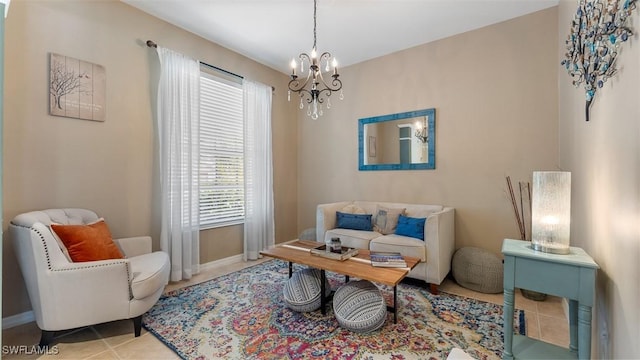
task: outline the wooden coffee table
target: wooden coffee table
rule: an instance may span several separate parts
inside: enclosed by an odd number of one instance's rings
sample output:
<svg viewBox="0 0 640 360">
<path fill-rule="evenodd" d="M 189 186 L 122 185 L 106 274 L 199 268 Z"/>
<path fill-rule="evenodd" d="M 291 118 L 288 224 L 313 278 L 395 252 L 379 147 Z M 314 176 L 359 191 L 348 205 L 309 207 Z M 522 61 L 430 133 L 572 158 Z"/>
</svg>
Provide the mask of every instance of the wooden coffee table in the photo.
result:
<svg viewBox="0 0 640 360">
<path fill-rule="evenodd" d="M 357 278 L 391 286 L 393 287 L 393 306 L 387 305 L 387 309 L 394 313 L 394 322 L 397 322 L 397 286 L 400 282 L 420 261 L 418 258 L 404 256 L 404 259 L 407 264 L 407 268 L 396 268 L 374 267 L 370 264 L 369 256 L 370 252 L 366 250 L 359 249 L 358 255 L 343 261 L 335 260 L 311 254 L 310 249 L 323 245 L 323 243 L 305 240 L 298 240 L 290 243 L 280 245 L 260 252 L 262 255 L 275 258 L 289 262 L 289 277 L 292 277 L 292 264 L 295 263 L 306 265 L 321 270 L 321 309 L 323 316 L 326 312 L 325 281 L 326 275 L 325 271 L 329 271 L 344 275 L 346 276 L 346 283 L 351 276 Z"/>
</svg>

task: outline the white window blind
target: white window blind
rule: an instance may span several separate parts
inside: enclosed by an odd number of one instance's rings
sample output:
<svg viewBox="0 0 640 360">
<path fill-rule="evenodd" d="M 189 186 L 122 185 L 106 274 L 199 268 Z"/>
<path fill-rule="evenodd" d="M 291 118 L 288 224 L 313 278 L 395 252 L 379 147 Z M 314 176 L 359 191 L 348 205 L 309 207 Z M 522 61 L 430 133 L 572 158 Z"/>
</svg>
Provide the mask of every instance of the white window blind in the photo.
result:
<svg viewBox="0 0 640 360">
<path fill-rule="evenodd" d="M 241 85 L 220 79 L 202 71 L 201 75 L 200 146 L 199 183 L 200 187 L 200 220 L 201 228 L 210 228 L 241 223 L 244 219 L 243 127 L 243 95 Z"/>
</svg>

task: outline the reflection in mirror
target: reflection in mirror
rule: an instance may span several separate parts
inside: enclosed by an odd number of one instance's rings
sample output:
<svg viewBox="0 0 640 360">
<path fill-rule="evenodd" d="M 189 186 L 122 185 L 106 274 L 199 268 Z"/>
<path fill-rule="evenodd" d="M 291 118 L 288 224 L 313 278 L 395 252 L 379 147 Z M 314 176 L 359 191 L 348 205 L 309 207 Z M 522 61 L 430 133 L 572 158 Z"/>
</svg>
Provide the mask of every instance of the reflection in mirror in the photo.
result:
<svg viewBox="0 0 640 360">
<path fill-rule="evenodd" d="M 359 119 L 359 170 L 398 170 L 435 169 L 435 108 L 409 112 Z"/>
</svg>

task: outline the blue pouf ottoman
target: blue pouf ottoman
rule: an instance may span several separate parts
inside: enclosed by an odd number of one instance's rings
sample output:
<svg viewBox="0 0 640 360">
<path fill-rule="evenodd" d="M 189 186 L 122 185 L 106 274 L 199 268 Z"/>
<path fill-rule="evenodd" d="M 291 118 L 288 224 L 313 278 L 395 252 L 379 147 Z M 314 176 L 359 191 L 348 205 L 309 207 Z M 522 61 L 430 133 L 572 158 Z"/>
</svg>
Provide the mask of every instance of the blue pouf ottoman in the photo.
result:
<svg viewBox="0 0 640 360">
<path fill-rule="evenodd" d="M 368 281 L 364 280 L 348 282 L 336 290 L 333 299 L 334 314 L 339 324 L 343 327 L 351 331 L 359 333 L 364 333 L 376 330 L 383 326 L 386 319 L 387 311 L 386 303 L 380 291 L 375 285 Z"/>
<path fill-rule="evenodd" d="M 320 270 L 308 268 L 295 272 L 289 280 L 285 284 L 283 291 L 283 295 L 286 306 L 292 310 L 299 312 L 309 312 L 319 309 L 321 305 L 321 274 Z M 325 296 L 327 296 L 332 292 L 329 282 L 325 277 Z"/>
</svg>

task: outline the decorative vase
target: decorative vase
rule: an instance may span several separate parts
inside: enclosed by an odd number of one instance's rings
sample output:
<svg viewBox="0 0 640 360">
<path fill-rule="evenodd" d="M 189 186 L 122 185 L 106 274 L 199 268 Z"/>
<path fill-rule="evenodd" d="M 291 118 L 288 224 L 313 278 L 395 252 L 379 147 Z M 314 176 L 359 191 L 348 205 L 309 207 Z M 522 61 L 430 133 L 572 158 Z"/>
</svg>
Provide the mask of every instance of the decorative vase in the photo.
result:
<svg viewBox="0 0 640 360">
<path fill-rule="evenodd" d="M 537 292 L 532 290 L 520 289 L 521 293 L 525 298 L 536 301 L 543 301 L 545 300 L 547 295 L 544 293 Z"/>
</svg>

